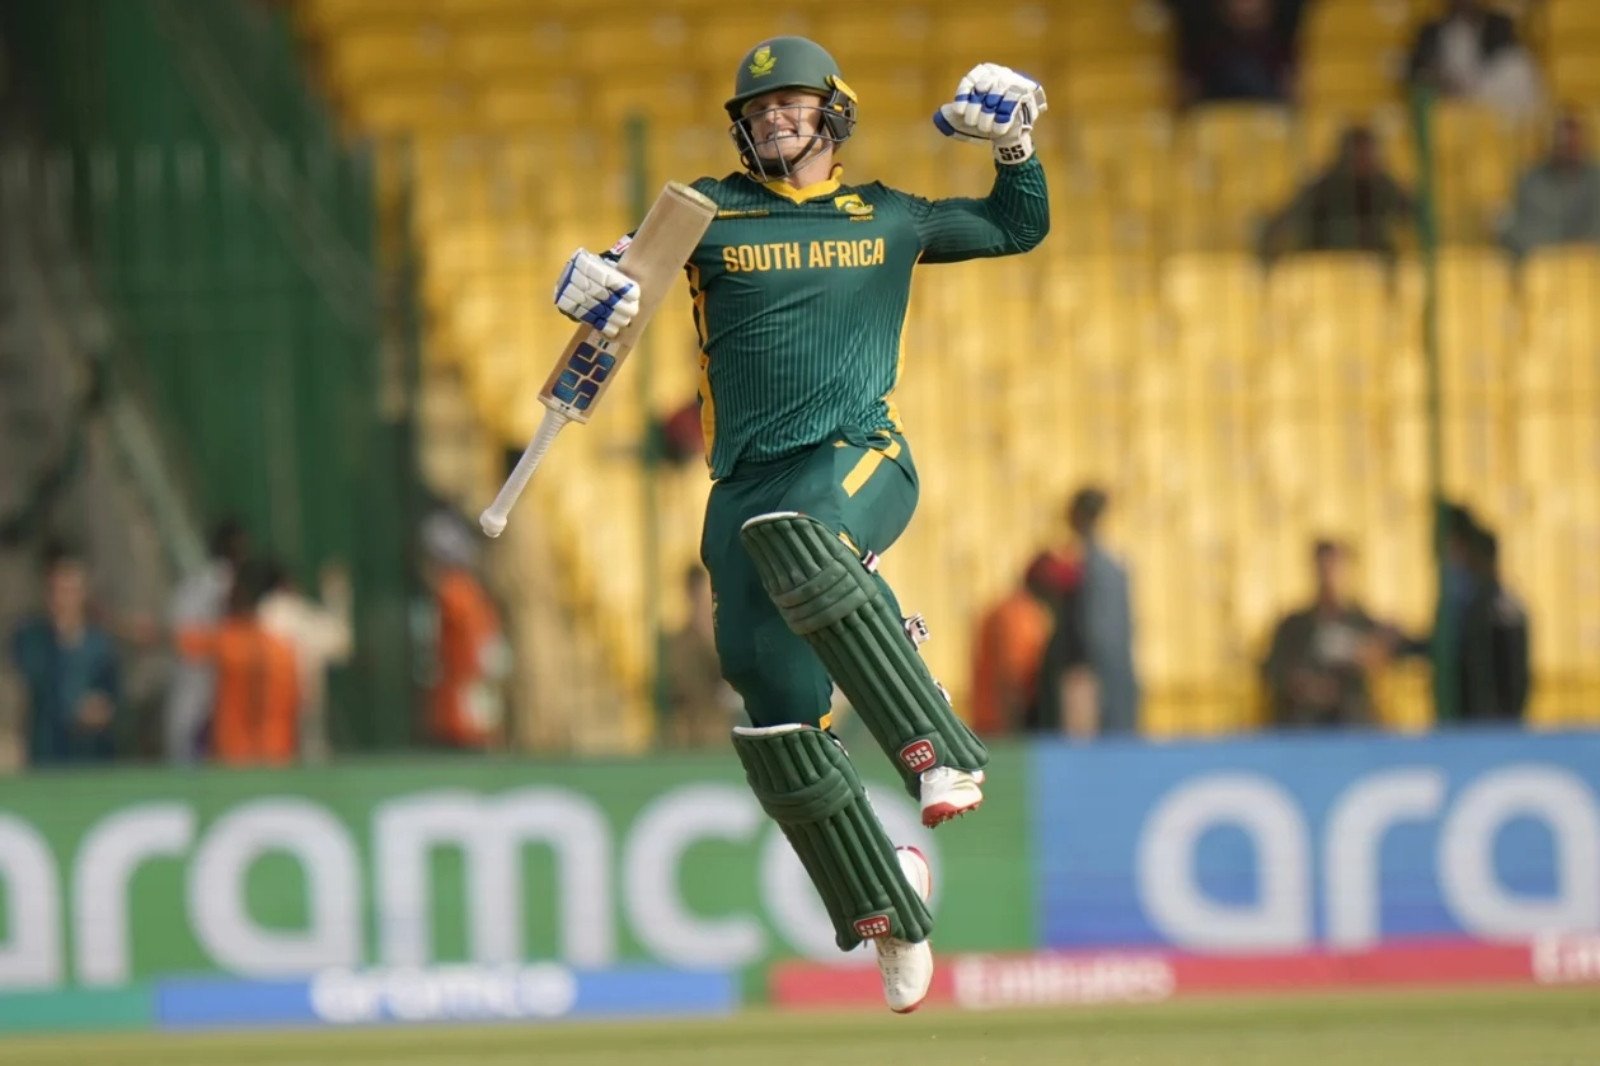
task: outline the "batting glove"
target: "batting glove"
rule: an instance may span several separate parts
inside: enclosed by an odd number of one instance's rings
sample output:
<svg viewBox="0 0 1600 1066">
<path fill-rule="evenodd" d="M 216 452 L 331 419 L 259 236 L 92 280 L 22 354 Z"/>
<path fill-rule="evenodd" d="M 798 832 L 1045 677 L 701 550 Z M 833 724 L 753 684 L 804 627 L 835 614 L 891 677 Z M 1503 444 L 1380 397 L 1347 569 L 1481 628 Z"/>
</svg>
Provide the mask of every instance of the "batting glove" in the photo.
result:
<svg viewBox="0 0 1600 1066">
<path fill-rule="evenodd" d="M 562 314 L 575 321 L 590 325 L 609 338 L 615 338 L 637 315 L 640 303 L 640 294 L 637 284 L 606 259 L 580 248 L 569 259 L 555 287 L 554 302 Z"/>
<path fill-rule="evenodd" d="M 961 79 L 953 99 L 940 107 L 933 117 L 934 124 L 944 135 L 965 141 L 991 144 L 997 161 L 1008 166 L 1022 163 L 1033 155 L 1031 132 L 1035 119 L 1047 109 L 1045 93 L 1041 85 L 1034 80 L 999 64 L 983 63 L 975 67 Z"/>
</svg>

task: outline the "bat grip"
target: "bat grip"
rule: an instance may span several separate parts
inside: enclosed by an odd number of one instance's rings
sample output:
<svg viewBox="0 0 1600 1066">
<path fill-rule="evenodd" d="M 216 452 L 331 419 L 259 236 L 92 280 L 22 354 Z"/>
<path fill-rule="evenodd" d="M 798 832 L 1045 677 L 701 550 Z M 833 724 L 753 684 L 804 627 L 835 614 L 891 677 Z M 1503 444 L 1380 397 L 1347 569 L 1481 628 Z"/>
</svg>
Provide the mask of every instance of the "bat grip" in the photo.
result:
<svg viewBox="0 0 1600 1066">
<path fill-rule="evenodd" d="M 491 538 L 500 536 L 506 526 L 509 514 L 559 432 L 570 421 L 566 416 L 552 409 L 547 409 L 537 430 L 492 503 L 480 516 L 480 525 L 484 533 Z"/>
</svg>

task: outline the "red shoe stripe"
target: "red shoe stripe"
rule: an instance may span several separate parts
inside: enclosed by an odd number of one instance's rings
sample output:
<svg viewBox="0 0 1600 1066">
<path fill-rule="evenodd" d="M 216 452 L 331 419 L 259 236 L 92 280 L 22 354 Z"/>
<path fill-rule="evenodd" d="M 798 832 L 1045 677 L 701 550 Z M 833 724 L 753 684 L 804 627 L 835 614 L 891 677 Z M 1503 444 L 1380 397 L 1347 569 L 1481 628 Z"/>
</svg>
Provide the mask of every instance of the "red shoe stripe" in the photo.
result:
<svg viewBox="0 0 1600 1066">
<path fill-rule="evenodd" d="M 982 800 L 978 802 L 967 806 L 959 806 L 947 803 L 938 803 L 922 810 L 922 822 L 925 827 L 932 828 L 944 822 L 981 808 Z"/>
</svg>

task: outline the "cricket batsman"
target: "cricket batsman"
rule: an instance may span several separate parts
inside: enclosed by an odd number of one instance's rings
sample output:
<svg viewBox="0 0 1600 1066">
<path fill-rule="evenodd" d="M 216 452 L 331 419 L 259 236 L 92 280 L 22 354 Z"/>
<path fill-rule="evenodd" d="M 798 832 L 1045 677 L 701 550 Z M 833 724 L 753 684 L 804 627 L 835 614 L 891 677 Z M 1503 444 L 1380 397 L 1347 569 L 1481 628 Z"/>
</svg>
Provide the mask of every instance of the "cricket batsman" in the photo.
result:
<svg viewBox="0 0 1600 1066">
<path fill-rule="evenodd" d="M 899 771 L 930 828 L 980 805 L 987 750 L 957 716 L 916 650 L 924 633 L 920 618 L 906 619 L 876 563 L 907 527 L 919 495 L 919 479 L 892 395 L 902 369 L 901 335 L 914 265 L 1024 253 L 1039 244 L 1049 230 L 1046 184 L 1030 131 L 1047 104 L 1040 84 L 1001 65 L 974 66 L 933 118 L 941 134 L 991 146 L 997 175 L 987 198 L 930 201 L 877 183 L 845 185 L 836 156 L 856 124 L 857 100 L 828 51 L 804 37 L 776 37 L 760 43 L 740 60 L 727 109 L 742 171 L 693 183 L 720 208 L 687 266 L 701 351 L 700 409 L 713 485 L 704 524 L 700 555 L 711 576 L 721 672 L 741 695 L 752 726 L 734 729 L 733 746 L 764 809 L 782 828 L 826 905 L 841 950 L 874 941 L 889 1007 L 905 1014 L 921 1004 L 932 980 L 930 869 L 919 851 L 894 847 L 869 803 L 853 764 L 829 729 L 830 694 L 835 682 Z M 627 237 L 604 256 L 578 249 L 560 276 L 554 299 L 564 314 L 612 335 L 632 320 L 640 301 L 636 284 L 614 267 Z"/>
</svg>

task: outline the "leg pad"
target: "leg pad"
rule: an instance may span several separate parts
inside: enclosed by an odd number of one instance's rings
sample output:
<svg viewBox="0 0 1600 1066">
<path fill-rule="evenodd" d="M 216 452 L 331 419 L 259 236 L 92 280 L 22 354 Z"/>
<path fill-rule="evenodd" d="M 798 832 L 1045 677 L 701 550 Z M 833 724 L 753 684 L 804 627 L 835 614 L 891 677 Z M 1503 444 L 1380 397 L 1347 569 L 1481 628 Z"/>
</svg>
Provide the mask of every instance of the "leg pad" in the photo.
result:
<svg viewBox="0 0 1600 1066">
<path fill-rule="evenodd" d="M 821 521 L 799 513 L 778 513 L 751 518 L 741 529 L 742 542 L 754 560 L 764 586 L 792 631 L 806 639 L 884 751 L 898 764 L 913 796 L 919 773 L 942 764 L 969 771 L 982 768 L 988 760 L 985 746 L 955 714 L 928 670 L 877 578 Z"/>
<path fill-rule="evenodd" d="M 855 768 L 836 739 L 812 726 L 792 725 L 758 729 L 737 728 L 732 739 L 752 789 L 765 810 L 782 829 L 819 892 L 836 931 L 836 941 L 842 950 L 850 950 L 865 940 L 887 935 L 911 942 L 926 939 L 933 919 L 917 891 L 907 883 L 893 846 L 866 797 Z"/>
</svg>

